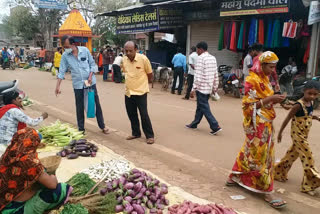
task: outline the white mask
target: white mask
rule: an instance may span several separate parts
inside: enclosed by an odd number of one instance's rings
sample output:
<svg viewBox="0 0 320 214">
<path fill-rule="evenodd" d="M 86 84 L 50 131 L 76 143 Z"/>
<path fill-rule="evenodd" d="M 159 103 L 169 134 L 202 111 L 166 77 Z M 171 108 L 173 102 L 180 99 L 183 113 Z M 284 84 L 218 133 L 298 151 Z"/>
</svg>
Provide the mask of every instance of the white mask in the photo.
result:
<svg viewBox="0 0 320 214">
<path fill-rule="evenodd" d="M 72 52 L 72 48 L 68 48 L 64 49 L 67 54 L 73 53 Z"/>
</svg>

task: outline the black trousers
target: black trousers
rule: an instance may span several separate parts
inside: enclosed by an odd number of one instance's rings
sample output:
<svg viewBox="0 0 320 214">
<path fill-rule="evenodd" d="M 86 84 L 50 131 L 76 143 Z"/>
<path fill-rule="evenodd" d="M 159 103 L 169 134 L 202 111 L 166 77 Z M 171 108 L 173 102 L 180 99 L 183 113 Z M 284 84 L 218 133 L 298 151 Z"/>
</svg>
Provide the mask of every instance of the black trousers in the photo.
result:
<svg viewBox="0 0 320 214">
<path fill-rule="evenodd" d="M 172 90 L 170 91 L 174 92 L 175 90 L 177 78 L 179 75 L 179 81 L 178 92 L 181 93 L 183 85 L 184 75 L 183 67 L 175 67 L 174 70 L 174 79 L 173 81 Z"/>
<path fill-rule="evenodd" d="M 85 120 L 84 109 L 84 89 L 74 89 L 76 106 L 77 120 L 78 126 L 78 130 L 81 131 L 85 131 L 84 124 Z M 96 87 L 96 85 L 95 85 L 90 86 L 94 89 L 95 95 L 96 115 L 98 125 L 100 129 L 104 129 L 105 127 L 103 115 L 99 99 L 98 94 Z"/>
<path fill-rule="evenodd" d="M 145 94 L 140 96 L 136 95 L 132 95 L 131 97 L 125 96 L 125 102 L 127 113 L 131 123 L 132 135 L 133 136 L 135 136 L 140 137 L 141 135 L 140 125 L 138 117 L 138 113 L 137 110 L 139 109 L 140 116 L 141 118 L 142 128 L 145 135 L 147 139 L 152 138 L 154 138 L 154 134 L 151 122 L 148 114 L 147 107 L 147 93 Z"/>
<path fill-rule="evenodd" d="M 185 98 L 189 99 L 190 98 L 190 94 L 193 86 L 194 79 L 194 75 L 188 74 L 187 79 L 188 86 Z"/>
<path fill-rule="evenodd" d="M 119 65 L 113 64 L 114 80 L 114 82 L 119 83 L 121 83 L 122 80 L 121 69 Z"/>
</svg>

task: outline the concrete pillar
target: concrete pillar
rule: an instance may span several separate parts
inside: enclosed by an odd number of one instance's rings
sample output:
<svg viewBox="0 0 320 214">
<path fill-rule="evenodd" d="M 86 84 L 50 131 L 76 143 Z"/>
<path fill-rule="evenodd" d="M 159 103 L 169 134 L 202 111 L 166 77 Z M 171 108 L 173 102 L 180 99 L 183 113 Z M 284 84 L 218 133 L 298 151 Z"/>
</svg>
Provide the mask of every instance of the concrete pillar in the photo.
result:
<svg viewBox="0 0 320 214">
<path fill-rule="evenodd" d="M 320 28 L 320 23 L 316 23 L 312 25 L 312 31 L 310 49 L 310 54 L 308 62 L 307 71 L 307 78 L 311 78 L 314 76 L 315 76 L 317 61 L 317 53 L 318 53 Z"/>
<path fill-rule="evenodd" d="M 149 50 L 149 33 L 146 33 L 145 44 L 145 49 L 146 51 Z"/>
<path fill-rule="evenodd" d="M 191 26 L 192 25 L 188 24 L 187 29 L 187 33 L 186 48 L 186 53 L 187 63 L 188 61 L 190 52 L 191 44 Z"/>
</svg>

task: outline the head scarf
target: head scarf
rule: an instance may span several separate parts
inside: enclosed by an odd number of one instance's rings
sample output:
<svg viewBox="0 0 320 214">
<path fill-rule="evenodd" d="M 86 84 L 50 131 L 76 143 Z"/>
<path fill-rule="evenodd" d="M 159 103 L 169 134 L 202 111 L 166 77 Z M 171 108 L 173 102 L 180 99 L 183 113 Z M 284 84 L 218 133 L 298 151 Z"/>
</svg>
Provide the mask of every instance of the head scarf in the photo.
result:
<svg viewBox="0 0 320 214">
<path fill-rule="evenodd" d="M 265 51 L 267 52 L 262 53 L 259 58 L 259 60 L 260 64 L 267 63 L 276 63 L 280 60 L 279 59 L 275 53 L 270 51 Z"/>
<path fill-rule="evenodd" d="M 12 141 L 1 158 L 0 163 L 0 211 L 8 204 L 20 195 L 34 183 L 36 182 L 41 174 L 44 170 L 44 166 L 41 164 L 36 151 L 37 148 L 40 143 L 40 139 L 38 133 L 34 129 L 28 128 L 24 128 L 26 129 L 19 130 L 13 137 Z"/>
</svg>

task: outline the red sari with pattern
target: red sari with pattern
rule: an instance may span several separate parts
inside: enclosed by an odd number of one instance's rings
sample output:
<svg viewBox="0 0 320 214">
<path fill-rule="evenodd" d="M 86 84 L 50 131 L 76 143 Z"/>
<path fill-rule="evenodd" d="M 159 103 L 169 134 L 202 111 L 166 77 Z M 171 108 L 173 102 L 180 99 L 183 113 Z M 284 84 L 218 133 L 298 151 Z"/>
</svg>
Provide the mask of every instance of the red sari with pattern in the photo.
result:
<svg viewBox="0 0 320 214">
<path fill-rule="evenodd" d="M 0 211 L 8 204 L 30 187 L 36 182 L 41 174 L 45 170 L 39 159 L 36 150 L 40 142 L 40 139 L 37 132 L 33 129 L 29 128 L 25 128 L 18 131 L 13 137 L 12 141 L 1 158 L 0 163 Z"/>
</svg>

